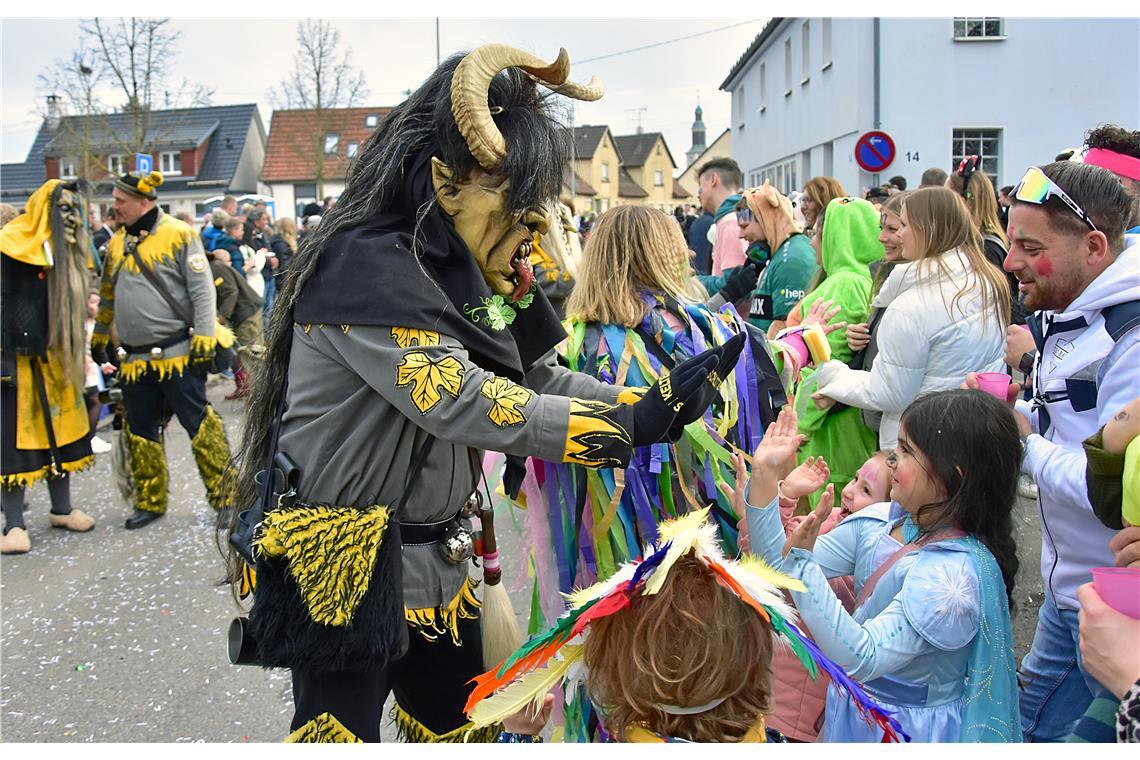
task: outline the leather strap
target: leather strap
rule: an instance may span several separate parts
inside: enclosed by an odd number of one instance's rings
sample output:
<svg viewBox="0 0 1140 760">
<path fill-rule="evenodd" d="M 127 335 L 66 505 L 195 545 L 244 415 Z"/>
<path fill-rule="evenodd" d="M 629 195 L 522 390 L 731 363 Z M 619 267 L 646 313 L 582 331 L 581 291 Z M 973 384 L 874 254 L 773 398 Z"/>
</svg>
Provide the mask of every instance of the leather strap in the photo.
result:
<svg viewBox="0 0 1140 760">
<path fill-rule="evenodd" d="M 138 252 L 136 243 L 131 246 L 130 253 L 135 260 L 142 274 L 159 293 L 179 318 L 189 327 L 193 327 L 193 320 L 182 304 L 175 300 L 165 285 L 153 270 L 146 266 Z"/>
</svg>

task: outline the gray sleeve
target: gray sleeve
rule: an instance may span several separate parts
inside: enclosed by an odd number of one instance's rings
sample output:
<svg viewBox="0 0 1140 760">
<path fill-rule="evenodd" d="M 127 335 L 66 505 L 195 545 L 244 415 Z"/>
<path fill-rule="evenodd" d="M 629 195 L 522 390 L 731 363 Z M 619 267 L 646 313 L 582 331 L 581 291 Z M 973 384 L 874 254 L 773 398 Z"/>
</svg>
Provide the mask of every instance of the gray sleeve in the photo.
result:
<svg viewBox="0 0 1140 760">
<path fill-rule="evenodd" d="M 522 456 L 534 456 L 553 461 L 570 461 L 589 466 L 611 466 L 616 459 L 628 460 L 632 447 L 628 430 L 613 422 L 615 406 L 553 394 L 542 395 L 472 364 L 461 342 L 433 331 L 408 328 L 352 325 L 340 326 L 330 325 L 319 328 L 331 347 L 375 392 L 429 433 L 453 443 Z"/>
<path fill-rule="evenodd" d="M 199 237 L 191 233 L 187 238 L 177 256 L 191 302 L 194 335 L 214 337 L 216 320 L 216 291 L 211 270 Z"/>
<path fill-rule="evenodd" d="M 525 379 L 527 385 L 539 393 L 560 395 L 597 400 L 610 404 L 617 403 L 618 395 L 622 389 L 602 382 L 584 373 L 575 372 L 560 364 L 555 350 L 551 350 L 526 374 Z"/>
</svg>

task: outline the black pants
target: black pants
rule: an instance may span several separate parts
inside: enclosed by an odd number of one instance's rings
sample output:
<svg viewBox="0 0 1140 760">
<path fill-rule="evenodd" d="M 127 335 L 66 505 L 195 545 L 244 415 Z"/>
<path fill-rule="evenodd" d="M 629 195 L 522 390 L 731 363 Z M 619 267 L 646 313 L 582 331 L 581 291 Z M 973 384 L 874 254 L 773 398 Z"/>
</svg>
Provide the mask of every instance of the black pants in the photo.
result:
<svg viewBox="0 0 1140 760">
<path fill-rule="evenodd" d="M 379 742 L 383 706 L 391 690 L 402 709 L 436 734 L 445 734 L 458 728 L 468 721 L 462 710 L 473 687 L 469 682 L 483 671 L 480 619 L 460 619 L 458 625 L 462 646 L 456 648 L 449 634 L 440 635 L 435 641 L 428 641 L 417 631 L 409 630 L 409 647 L 405 656 L 392 665 L 381 669 L 332 672 L 316 672 L 294 667 L 292 672 L 295 712 L 291 727 L 294 731 L 316 716 L 328 712 L 357 737 L 366 742 Z"/>
<path fill-rule="evenodd" d="M 191 438 L 195 436 L 205 416 L 207 401 L 205 376 L 190 368 L 186 368 L 181 374 L 175 374 L 160 381 L 156 373 L 148 371 L 136 381 L 123 384 L 123 399 L 131 432 L 153 441 L 161 441 L 160 430 L 171 410 Z"/>
</svg>

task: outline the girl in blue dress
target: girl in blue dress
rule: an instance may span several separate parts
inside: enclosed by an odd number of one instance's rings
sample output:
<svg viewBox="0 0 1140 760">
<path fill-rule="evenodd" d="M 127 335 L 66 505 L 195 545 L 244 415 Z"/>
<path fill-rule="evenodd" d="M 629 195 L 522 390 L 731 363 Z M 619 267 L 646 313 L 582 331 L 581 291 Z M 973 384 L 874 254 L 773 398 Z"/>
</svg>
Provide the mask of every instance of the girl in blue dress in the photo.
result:
<svg viewBox="0 0 1140 760">
<path fill-rule="evenodd" d="M 794 412 L 787 408 L 770 428 L 754 454 L 747 498 L 752 550 L 806 586 L 791 596 L 821 650 L 843 668 L 896 717 L 913 741 L 947 742 L 1020 741 L 1011 620 L 1012 592 L 1017 565 L 1011 522 L 1021 451 L 1016 424 L 1005 405 L 979 391 L 953 390 L 921 397 L 904 412 L 897 449 L 891 458 L 891 500 L 853 514 L 824 536 L 818 537 L 820 523 L 835 503 L 833 485 L 827 488 L 815 512 L 790 536 L 787 555 L 777 502 L 780 479 L 792 469 L 800 442 Z M 851 702 L 831 687 L 827 697 L 822 740 L 830 742 L 879 741 L 881 733 L 865 722 Z M 828 577 L 855 574 L 855 613 L 848 614 L 827 583 Z"/>
</svg>

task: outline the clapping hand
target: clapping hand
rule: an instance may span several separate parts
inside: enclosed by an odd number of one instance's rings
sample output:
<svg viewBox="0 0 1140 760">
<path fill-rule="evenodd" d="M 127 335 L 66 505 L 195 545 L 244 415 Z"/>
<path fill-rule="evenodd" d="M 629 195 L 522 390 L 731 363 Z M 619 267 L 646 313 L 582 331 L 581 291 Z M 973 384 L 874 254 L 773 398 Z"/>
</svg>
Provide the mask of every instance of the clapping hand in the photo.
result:
<svg viewBox="0 0 1140 760">
<path fill-rule="evenodd" d="M 830 473 L 826 460 L 822 457 L 810 457 L 802 464 L 797 467 L 784 479 L 780 489 L 783 496 L 793 501 L 821 489 L 829 481 Z"/>
<path fill-rule="evenodd" d="M 762 505 L 768 504 L 776 494 L 777 483 L 788 475 L 794 467 L 796 454 L 806 439 L 798 431 L 798 418 L 792 407 L 785 407 L 774 422 L 768 428 L 753 456 L 750 486 L 753 504 Z"/>
<path fill-rule="evenodd" d="M 848 326 L 844 320 L 831 324 L 830 322 L 841 309 L 840 305 L 834 303 L 830 300 L 819 299 L 813 302 L 801 323 L 805 327 L 809 327 L 814 324 L 818 324 L 822 329 L 825 335 Z"/>
<path fill-rule="evenodd" d="M 785 545 L 785 549 L 796 548 L 812 551 L 824 522 L 830 515 L 835 502 L 834 484 L 829 484 L 823 493 L 815 510 L 811 513 L 794 529 Z"/>
</svg>

